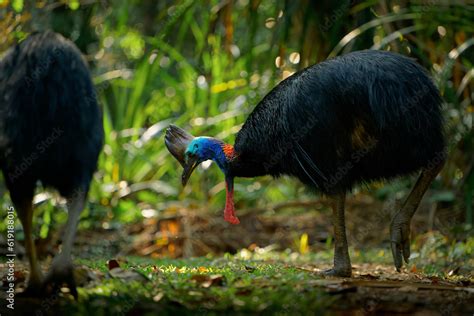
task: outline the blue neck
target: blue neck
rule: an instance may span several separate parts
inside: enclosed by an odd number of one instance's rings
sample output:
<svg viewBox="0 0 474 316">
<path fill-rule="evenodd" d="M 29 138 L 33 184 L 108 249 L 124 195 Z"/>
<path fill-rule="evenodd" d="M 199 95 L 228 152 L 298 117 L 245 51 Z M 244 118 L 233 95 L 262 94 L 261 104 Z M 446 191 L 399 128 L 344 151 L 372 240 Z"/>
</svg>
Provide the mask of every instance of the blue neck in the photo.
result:
<svg viewBox="0 0 474 316">
<path fill-rule="evenodd" d="M 214 142 L 209 142 L 209 149 L 210 159 L 211 159 L 216 162 L 220 169 L 226 174 L 228 170 L 228 161 L 222 148 L 222 144 L 218 141 L 212 141 Z"/>
<path fill-rule="evenodd" d="M 228 156 L 233 153 L 233 147 L 225 143 L 220 140 L 214 138 L 202 136 L 203 137 L 196 137 L 188 146 L 186 152 L 192 155 L 197 156 L 200 162 L 207 160 L 212 160 L 216 163 L 226 176 L 228 175 L 230 167 L 229 160 Z"/>
</svg>

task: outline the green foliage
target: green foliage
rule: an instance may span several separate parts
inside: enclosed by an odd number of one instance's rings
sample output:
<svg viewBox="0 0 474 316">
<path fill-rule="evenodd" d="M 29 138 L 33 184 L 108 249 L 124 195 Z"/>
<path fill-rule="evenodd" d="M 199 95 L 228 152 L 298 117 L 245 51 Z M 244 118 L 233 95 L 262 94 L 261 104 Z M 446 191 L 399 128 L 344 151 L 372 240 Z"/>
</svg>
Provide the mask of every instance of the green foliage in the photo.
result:
<svg viewBox="0 0 474 316">
<path fill-rule="evenodd" d="M 23 10 L 24 4 L 23 0 L 13 0 L 12 3 L 12 8 L 17 12 L 21 12 Z"/>
<path fill-rule="evenodd" d="M 434 276 L 448 280 L 455 280 L 466 277 L 472 278 L 470 273 L 474 267 L 474 237 L 470 236 L 458 241 L 453 241 L 437 232 L 430 232 L 417 237 L 412 246 L 412 250 L 409 263 L 407 269 L 413 272 L 423 274 L 427 276 Z M 284 251 L 277 251 L 272 245 L 264 248 L 258 248 L 254 251 L 243 249 L 233 257 L 243 260 L 250 260 L 274 262 L 274 261 L 286 263 L 292 265 L 316 264 L 320 265 L 324 263 L 329 264 L 333 258 L 333 247 L 329 241 L 323 249 L 315 250 L 305 253 L 297 252 L 287 249 Z M 381 264 L 386 266 L 390 270 L 392 266 L 392 256 L 387 246 L 387 249 L 374 248 L 366 249 L 350 249 L 351 262 L 356 265 L 361 264 Z"/>
<path fill-rule="evenodd" d="M 461 270 L 464 272 L 471 271 L 474 265 L 474 237 L 471 236 L 459 241 L 451 241 L 439 233 L 435 232 L 419 236 L 415 242 L 415 251 L 411 253 L 412 264 L 417 265 L 424 273 L 444 277 L 448 277 L 452 276 L 453 272 Z"/>
<path fill-rule="evenodd" d="M 197 314 L 216 315 L 225 311 L 237 313 L 260 312 L 270 313 L 279 311 L 302 314 L 309 311 L 315 312 L 329 306 L 333 299 L 325 295 L 312 281 L 315 277 L 309 272 L 279 264 L 237 260 L 228 255 L 228 258 L 199 258 L 184 260 L 129 258 L 123 269 L 130 269 L 141 272 L 151 280 L 144 284 L 110 279 L 88 288 L 79 289 L 82 302 L 69 307 L 71 313 L 81 315 L 99 310 L 106 314 L 114 314 L 113 308 L 116 312 L 131 311 L 140 311 L 144 314 L 159 310 L 161 315 L 167 315 L 176 312 L 193 315 Z M 82 260 L 83 264 L 100 269 L 105 273 L 106 262 L 93 262 Z M 102 311 L 105 298 L 107 302 L 107 308 Z"/>
<path fill-rule="evenodd" d="M 120 221 L 140 220 L 142 208 L 160 209 L 171 200 L 197 201 L 202 208 L 218 211 L 224 205 L 223 179 L 215 165 L 206 170 L 199 168 L 186 189 L 180 189 L 180 165 L 167 154 L 162 137 L 164 130 L 169 123 L 180 125 L 196 135 L 213 135 L 231 143 L 245 119 L 262 97 L 277 83 L 297 70 L 327 58 L 354 50 L 372 48 L 392 50 L 415 57 L 433 74 L 446 102 L 447 137 L 450 150 L 447 165 L 437 186 L 445 192 L 461 193 L 465 198 L 455 202 L 466 205 L 467 217 L 472 221 L 473 185 L 472 171 L 474 143 L 472 94 L 473 40 L 473 7 L 469 5 L 411 1 L 405 3 L 369 1 L 348 2 L 266 1 L 163 1 L 142 3 L 134 0 L 124 0 L 105 7 L 102 2 L 46 1 L 36 4 L 16 0 L 1 2 L 0 11 L 11 27 L 2 34 L 9 41 L 39 27 L 34 23 L 35 19 L 48 16 L 43 28 L 53 28 L 75 41 L 91 62 L 100 102 L 103 109 L 106 141 L 90 196 L 94 210 L 84 214 L 94 224 L 98 219 L 113 216 Z M 312 194 L 295 181 L 286 179 L 275 181 L 265 177 L 260 179 L 239 179 L 236 184 L 236 197 L 241 207 L 250 207 L 304 197 Z M 385 189 L 376 194 L 381 197 L 408 190 L 411 183 L 407 181 Z"/>
<path fill-rule="evenodd" d="M 161 14 L 155 37 L 144 34 L 141 38 L 138 30 L 131 30 L 125 26 L 132 18 L 107 21 L 101 38 L 114 37 L 126 58 L 136 59 L 130 78 L 111 80 L 109 88 L 104 91 L 102 101 L 110 123 L 109 135 L 116 135 L 116 139 L 110 141 L 112 152 L 103 160 L 106 181 L 116 185 L 122 181 L 128 185 L 160 179 L 176 190 L 169 196 L 156 197 L 156 203 L 185 197 L 209 203 L 216 209 L 222 204 L 223 198 L 223 180 L 217 169 L 212 167 L 204 173 L 202 169 L 191 179 L 190 186 L 180 195 L 179 172 L 176 161 L 169 158 L 160 136 L 166 124 L 171 121 L 199 135 L 215 135 L 231 143 L 236 133 L 248 114 L 263 95 L 282 78 L 306 65 L 333 55 L 359 48 L 374 47 L 399 51 L 416 57 L 432 71 L 447 101 L 448 138 L 451 151 L 457 154 L 456 141 L 472 143 L 472 112 L 465 120 L 464 113 L 471 111 L 470 98 L 460 100 L 472 87 L 468 73 L 473 61 L 468 55 L 472 41 L 464 35 L 473 29 L 467 21 L 471 16 L 457 5 L 450 6 L 447 13 L 445 6 L 412 4 L 404 8 L 394 5 L 389 13 L 367 0 L 366 6 L 331 8 L 322 16 L 301 4 L 282 4 L 270 6 L 264 1 L 255 10 L 251 10 L 252 2 L 245 5 L 240 2 L 229 8 L 218 8 L 211 2 L 208 7 L 184 1 L 166 6 L 167 14 Z M 266 201 L 281 201 L 295 196 L 296 190 L 289 190 L 264 177 L 257 189 L 251 187 L 253 180 L 237 180 L 237 198 L 250 207 Z M 331 36 L 334 48 L 317 41 L 313 43 L 318 49 L 306 47 L 307 43 L 295 40 L 308 34 L 310 27 L 320 27 L 314 38 Z M 460 183 L 466 164 L 449 161 L 450 167 L 443 176 L 451 179 L 456 172 L 457 180 L 445 189 L 456 189 L 456 183 Z M 368 7 L 372 9 L 364 24 L 351 29 L 341 21 L 346 15 L 360 16 Z M 138 53 L 133 57 L 124 43 L 130 43 Z M 301 22 L 295 18 L 304 12 L 309 20 Z M 291 55 L 298 52 L 299 63 L 293 65 Z M 294 181 L 288 181 L 284 186 L 299 187 Z M 333 15 L 338 15 L 337 22 L 327 24 Z M 468 164 L 470 155 L 461 152 Z M 143 57 L 139 57 L 143 49 L 143 40 L 146 44 Z M 207 26 L 211 23 L 217 23 L 213 30 Z M 455 79 L 465 73 L 463 80 Z M 259 27 L 247 29 L 255 23 Z M 114 167 L 118 175 L 114 179 Z M 280 190 L 289 191 L 282 195 Z M 350 31 L 345 37 L 344 30 Z"/>
<path fill-rule="evenodd" d="M 352 279 L 323 278 L 316 270 L 332 265 L 333 255 L 332 246 L 316 251 L 302 253 L 289 250 L 277 251 L 271 246 L 263 248 L 243 249 L 235 255 L 226 254 L 221 257 L 205 257 L 182 259 L 127 257 L 120 260 L 120 272 L 109 271 L 106 257 L 93 260 L 79 259 L 75 261 L 81 268 L 76 271 L 86 271 L 95 278 L 79 289 L 79 301 L 73 301 L 66 295 L 57 296 L 50 305 L 45 305 L 43 300 L 39 300 L 37 310 L 72 315 L 114 315 L 118 313 L 134 315 L 179 315 L 264 314 L 298 315 L 332 313 L 341 309 L 349 310 L 352 305 L 357 311 L 362 307 L 360 302 L 376 296 L 381 302 L 379 307 L 392 302 L 402 305 L 401 296 L 406 291 L 422 292 L 427 295 L 411 295 L 412 300 L 421 306 L 430 298 L 430 308 L 440 309 L 451 296 L 457 297 L 455 292 L 465 285 L 467 292 L 472 281 L 474 238 L 470 237 L 460 242 L 451 243 L 440 234 L 429 233 L 417 238 L 409 267 L 410 273 L 397 273 L 392 265 L 390 252 L 382 249 L 351 250 L 351 257 L 355 268 L 353 272 L 357 277 Z M 439 286 L 447 286 L 439 300 L 431 291 L 442 291 Z M 31 306 L 37 303 L 32 299 Z"/>
</svg>

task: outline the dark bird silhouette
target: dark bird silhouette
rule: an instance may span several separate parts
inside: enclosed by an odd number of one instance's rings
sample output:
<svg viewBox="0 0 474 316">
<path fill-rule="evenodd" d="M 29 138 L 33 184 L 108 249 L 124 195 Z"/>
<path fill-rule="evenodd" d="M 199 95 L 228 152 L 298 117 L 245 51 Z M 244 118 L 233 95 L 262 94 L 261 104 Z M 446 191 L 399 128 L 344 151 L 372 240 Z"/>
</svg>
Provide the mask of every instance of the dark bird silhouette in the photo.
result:
<svg viewBox="0 0 474 316">
<path fill-rule="evenodd" d="M 77 297 L 74 279 L 71 252 L 80 214 L 84 206 L 92 177 L 103 142 L 102 116 L 96 100 L 96 95 L 87 65 L 76 46 L 58 34 L 52 32 L 34 33 L 10 50 L 0 62 L 0 163 L 11 198 L 24 230 L 26 251 L 29 257 L 30 271 L 27 293 L 42 294 L 47 289 L 60 286 L 64 283 L 68 284 L 73 295 Z M 45 187 L 55 188 L 67 200 L 68 218 L 62 242 L 62 251 L 56 257 L 48 274 L 44 280 L 39 265 L 32 234 L 33 198 L 38 180 Z"/>
<path fill-rule="evenodd" d="M 233 198 L 233 177 L 255 177 L 269 174 L 273 176 L 288 175 L 296 177 L 309 187 L 320 191 L 334 198 L 333 213 L 335 241 L 334 267 L 326 273 L 339 276 L 351 276 L 351 267 L 345 231 L 344 212 L 345 195 L 356 184 L 395 177 L 421 171 L 419 178 L 404 204 L 391 221 L 391 241 L 395 267 L 399 270 L 402 265 L 402 256 L 408 263 L 409 251 L 410 222 L 424 193 L 441 168 L 445 158 L 441 101 L 438 91 L 424 69 L 411 59 L 395 53 L 369 50 L 355 52 L 323 62 L 300 71 L 278 84 L 254 109 L 237 135 L 234 147 L 211 137 L 194 137 L 174 125 L 167 130 L 165 142 L 169 150 L 184 167 L 182 179 L 184 185 L 197 164 L 209 159 L 214 160 L 225 175 L 227 190 L 225 219 L 234 224 L 239 222 L 234 213 Z"/>
</svg>

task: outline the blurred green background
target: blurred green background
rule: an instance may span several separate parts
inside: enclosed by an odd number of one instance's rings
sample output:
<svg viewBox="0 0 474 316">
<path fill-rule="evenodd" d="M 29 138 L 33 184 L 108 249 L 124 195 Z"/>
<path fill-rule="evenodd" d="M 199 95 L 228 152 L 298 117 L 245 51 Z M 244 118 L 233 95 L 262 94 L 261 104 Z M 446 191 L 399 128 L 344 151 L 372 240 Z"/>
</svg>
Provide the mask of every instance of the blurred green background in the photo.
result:
<svg viewBox="0 0 474 316">
<path fill-rule="evenodd" d="M 461 226 L 469 230 L 473 221 L 474 165 L 474 81 L 474 6 L 458 1 L 390 1 L 317 1 L 261 0 L 151 1 L 124 0 L 114 1 L 78 0 L 48 1 L 0 0 L 0 53 L 5 51 L 33 31 L 51 29 L 74 41 L 89 62 L 104 115 L 106 142 L 91 190 L 89 207 L 82 214 L 81 229 L 115 229 L 151 218 L 166 218 L 185 209 L 198 214 L 207 213 L 220 220 L 225 198 L 223 176 L 215 165 L 199 167 L 184 190 L 180 183 L 181 168 L 164 147 L 163 131 L 171 122 L 197 135 L 212 135 L 231 143 L 247 116 L 267 92 L 280 81 L 298 70 L 331 57 L 362 49 L 378 49 L 395 51 L 415 58 L 431 73 L 445 100 L 446 133 L 449 146 L 448 162 L 433 186 L 428 200 L 435 207 L 447 209 L 456 219 L 449 229 Z M 271 209 L 270 205 L 292 201 L 308 201 L 316 198 L 298 182 L 288 178 L 275 179 L 263 177 L 256 179 L 237 179 L 235 186 L 237 209 L 244 211 L 258 208 Z M 35 200 L 37 204 L 36 217 L 38 234 L 42 239 L 66 221 L 66 212 L 52 212 L 64 203 L 53 193 L 39 189 Z M 379 183 L 362 186 L 354 191 L 354 196 L 363 195 L 382 202 L 391 197 L 402 201 L 415 179 L 409 177 L 383 185 Z M 5 210 L 10 202 L 3 181 L 0 185 L 0 202 Z M 288 216 L 305 211 L 290 207 L 286 212 Z M 1 221 L 0 230 L 5 230 L 5 221 Z"/>
</svg>

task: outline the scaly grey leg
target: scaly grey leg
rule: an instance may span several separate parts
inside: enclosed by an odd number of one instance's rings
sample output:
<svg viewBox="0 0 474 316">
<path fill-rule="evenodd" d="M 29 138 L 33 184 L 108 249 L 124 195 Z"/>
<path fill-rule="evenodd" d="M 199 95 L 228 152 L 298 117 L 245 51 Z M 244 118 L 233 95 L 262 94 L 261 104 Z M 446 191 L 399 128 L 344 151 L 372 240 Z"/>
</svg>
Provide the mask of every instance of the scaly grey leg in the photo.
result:
<svg viewBox="0 0 474 316">
<path fill-rule="evenodd" d="M 333 197 L 333 214 L 334 236 L 335 249 L 334 254 L 334 264 L 333 268 L 326 271 L 322 274 L 333 276 L 346 277 L 351 277 L 352 269 L 350 259 L 348 251 L 348 245 L 346 236 L 345 225 L 344 209 L 345 203 L 345 192 Z"/>
<path fill-rule="evenodd" d="M 54 289 L 60 287 L 63 283 L 67 284 L 71 291 L 71 293 L 77 300 L 77 291 L 74 276 L 71 255 L 80 215 L 84 207 L 87 192 L 83 190 L 77 190 L 72 196 L 67 198 L 68 213 L 68 218 L 63 238 L 61 251 L 54 259 L 50 270 L 45 281 L 44 286 L 52 285 Z"/>
<path fill-rule="evenodd" d="M 403 264 L 403 258 L 407 264 L 408 263 L 410 252 L 410 226 L 411 220 L 417 209 L 423 196 L 429 187 L 430 185 L 444 165 L 444 161 L 443 161 L 429 169 L 424 169 L 421 173 L 417 181 L 402 207 L 393 217 L 391 223 L 390 228 L 391 248 L 395 266 L 398 272 Z"/>
</svg>

